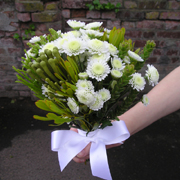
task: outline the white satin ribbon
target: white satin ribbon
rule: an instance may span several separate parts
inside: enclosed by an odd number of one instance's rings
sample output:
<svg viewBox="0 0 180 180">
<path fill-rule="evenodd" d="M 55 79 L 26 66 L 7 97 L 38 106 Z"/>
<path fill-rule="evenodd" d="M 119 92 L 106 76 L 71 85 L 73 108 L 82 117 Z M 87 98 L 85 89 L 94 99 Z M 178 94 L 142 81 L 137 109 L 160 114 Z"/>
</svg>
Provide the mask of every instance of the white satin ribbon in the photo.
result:
<svg viewBox="0 0 180 180">
<path fill-rule="evenodd" d="M 91 142 L 90 153 L 90 163 L 92 174 L 103 179 L 112 180 L 111 174 L 109 168 L 107 156 L 106 151 L 106 145 L 121 143 L 130 137 L 130 134 L 124 122 L 125 121 L 119 120 L 121 121 L 116 121 L 112 122 L 113 126 L 108 126 L 103 129 L 99 129 L 89 133 L 87 137 L 85 132 L 81 130 L 78 130 L 78 133 L 68 130 L 61 130 L 53 131 L 51 134 L 51 150 L 54 151 L 58 152 L 58 156 L 61 172 L 65 168 L 68 163 L 80 152 Z"/>
</svg>

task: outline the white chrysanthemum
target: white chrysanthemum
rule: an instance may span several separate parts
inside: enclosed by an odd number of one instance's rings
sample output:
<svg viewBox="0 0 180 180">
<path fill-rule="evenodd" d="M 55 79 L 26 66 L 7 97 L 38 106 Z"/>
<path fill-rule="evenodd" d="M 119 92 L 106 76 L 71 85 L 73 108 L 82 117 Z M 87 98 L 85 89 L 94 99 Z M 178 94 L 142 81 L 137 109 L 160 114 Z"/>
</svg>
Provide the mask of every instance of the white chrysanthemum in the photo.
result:
<svg viewBox="0 0 180 180">
<path fill-rule="evenodd" d="M 54 46 L 55 48 L 54 42 L 50 42 L 48 43 L 43 46 L 41 46 L 41 50 L 40 48 L 39 53 L 44 52 L 46 48 L 47 49 L 53 51 Z"/>
<path fill-rule="evenodd" d="M 108 101 L 111 97 L 110 91 L 107 89 L 104 88 L 98 91 L 98 92 L 101 96 L 101 97 L 104 102 Z"/>
<path fill-rule="evenodd" d="M 72 39 L 68 39 L 68 41 L 65 41 L 63 45 L 64 53 L 65 53 L 70 56 L 75 55 L 75 56 L 83 53 L 84 51 L 85 53 L 86 48 L 86 44 L 82 39 L 78 38 L 70 38 Z"/>
<path fill-rule="evenodd" d="M 62 34 L 62 37 L 65 38 L 72 38 L 70 37 L 74 38 L 77 38 L 81 36 L 81 33 L 79 31 L 73 30 L 75 31 L 70 31 Z"/>
<path fill-rule="evenodd" d="M 82 54 L 80 54 L 78 58 L 79 58 L 80 62 L 84 62 L 85 61 L 89 58 L 90 54 L 87 50 Z"/>
<path fill-rule="evenodd" d="M 74 98 L 72 98 L 68 97 L 67 102 L 67 104 L 71 111 L 75 114 L 77 114 L 79 111 L 79 107 L 76 102 Z"/>
<path fill-rule="evenodd" d="M 93 54 L 90 58 L 89 56 L 88 61 L 96 60 L 97 61 L 102 60 L 108 62 L 110 58 L 110 54 L 108 53 L 104 53 L 100 54 Z"/>
<path fill-rule="evenodd" d="M 35 43 L 40 41 L 42 39 L 38 36 L 36 36 L 32 37 L 29 41 L 31 43 Z"/>
<path fill-rule="evenodd" d="M 143 95 L 142 100 L 141 100 L 144 105 L 147 106 L 149 103 L 149 99 L 147 95 Z"/>
<path fill-rule="evenodd" d="M 43 85 L 41 86 L 42 94 L 46 97 L 48 97 L 47 93 L 52 91 L 47 90 L 49 89 L 47 88 Z"/>
<path fill-rule="evenodd" d="M 45 38 L 47 38 L 47 35 L 45 34 L 42 36 Z"/>
<path fill-rule="evenodd" d="M 159 74 L 156 68 L 152 65 L 147 64 L 149 65 L 147 65 L 148 69 L 147 71 L 146 69 L 146 76 L 148 79 L 149 85 L 152 85 L 153 86 L 158 84 L 159 78 Z"/>
<path fill-rule="evenodd" d="M 97 60 L 93 60 L 89 62 L 87 66 L 87 73 L 89 76 L 90 77 L 94 79 L 94 77 L 97 81 L 101 81 L 105 79 L 106 77 L 110 72 L 110 68 L 106 62 L 102 60 L 96 61 Z"/>
<path fill-rule="evenodd" d="M 116 56 L 118 53 L 118 52 L 117 48 L 113 45 L 109 43 L 106 44 L 108 44 L 108 48 L 109 52 L 112 56 Z"/>
<path fill-rule="evenodd" d="M 112 67 L 115 69 L 122 70 L 126 67 L 125 66 L 121 59 L 119 58 L 115 58 L 117 57 L 113 58 L 112 57 L 111 61 Z"/>
<path fill-rule="evenodd" d="M 76 84 L 76 87 L 79 89 L 83 89 L 94 90 L 94 87 L 91 81 L 85 80 L 78 80 Z"/>
<path fill-rule="evenodd" d="M 134 73 L 133 75 L 132 73 L 132 77 L 129 82 L 129 85 L 130 83 L 134 90 L 135 89 L 138 91 L 143 90 L 145 86 L 146 83 L 144 78 L 142 77 L 140 73 Z"/>
<path fill-rule="evenodd" d="M 93 39 L 91 40 L 90 40 L 87 42 L 89 51 L 93 54 L 95 54 L 108 53 L 108 50 L 107 43 L 104 42 L 97 39 Z"/>
<path fill-rule="evenodd" d="M 107 34 L 110 34 L 110 31 L 112 31 L 106 28 L 104 28 L 104 32 L 107 32 Z"/>
<path fill-rule="evenodd" d="M 120 71 L 116 69 L 112 69 L 111 72 L 111 74 L 114 79 L 118 79 L 118 78 L 122 77 L 123 73 Z"/>
<path fill-rule="evenodd" d="M 95 95 L 94 91 L 92 91 L 85 89 L 77 89 L 75 94 L 76 94 L 77 97 L 79 102 L 88 106 L 94 102 L 94 93 Z"/>
<path fill-rule="evenodd" d="M 59 36 L 60 36 L 62 32 L 60 31 L 62 30 L 58 30 L 57 33 Z"/>
<path fill-rule="evenodd" d="M 89 29 L 96 30 L 104 23 L 102 22 L 91 22 L 93 23 L 89 23 L 84 26 L 84 29 Z"/>
<path fill-rule="evenodd" d="M 30 49 L 26 52 L 25 56 L 26 58 L 29 57 L 35 57 L 37 55 L 31 52 L 32 49 Z"/>
<path fill-rule="evenodd" d="M 67 23 L 72 29 L 77 29 L 77 30 L 84 27 L 85 26 L 85 22 L 78 21 L 74 20 L 68 20 Z"/>
<path fill-rule="evenodd" d="M 63 44 L 67 41 L 69 40 L 66 38 L 62 38 L 60 37 L 54 41 L 54 44 L 60 51 L 61 54 L 63 51 Z"/>
<path fill-rule="evenodd" d="M 104 33 L 102 32 L 101 32 L 94 30 L 86 30 L 85 33 L 91 38 L 93 38 L 98 37 L 96 38 L 101 37 L 102 37 Z"/>
<path fill-rule="evenodd" d="M 130 58 L 127 56 L 126 55 L 123 59 L 123 60 L 126 64 L 130 64 Z"/>
<path fill-rule="evenodd" d="M 78 74 L 79 78 L 82 80 L 88 79 L 89 76 L 88 76 L 87 72 L 82 72 Z"/>
<path fill-rule="evenodd" d="M 90 104 L 89 108 L 92 110 L 97 111 L 102 108 L 103 108 L 103 103 L 104 103 L 100 94 L 96 93 L 95 92 L 94 98 L 94 102 L 91 104 Z"/>
<path fill-rule="evenodd" d="M 129 50 L 128 51 L 128 55 L 133 59 L 140 62 L 141 62 L 145 61 L 137 54 L 136 53 Z"/>
</svg>

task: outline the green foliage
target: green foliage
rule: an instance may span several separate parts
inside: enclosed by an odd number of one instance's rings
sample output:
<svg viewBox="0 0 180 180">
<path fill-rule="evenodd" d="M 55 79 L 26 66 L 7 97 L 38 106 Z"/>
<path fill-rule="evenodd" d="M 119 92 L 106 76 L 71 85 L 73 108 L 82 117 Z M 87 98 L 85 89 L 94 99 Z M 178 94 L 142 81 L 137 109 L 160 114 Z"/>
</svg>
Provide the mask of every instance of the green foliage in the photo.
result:
<svg viewBox="0 0 180 180">
<path fill-rule="evenodd" d="M 86 4 L 86 5 L 89 9 L 90 10 L 100 10 L 98 11 L 103 10 L 115 10 L 116 14 L 119 10 L 118 8 L 122 7 L 121 6 L 121 5 L 122 4 L 118 3 L 115 5 L 111 3 L 110 2 L 101 4 L 99 0 L 93 0 L 92 4 Z"/>
<path fill-rule="evenodd" d="M 26 34 L 23 36 L 22 37 L 23 40 L 29 39 L 31 36 L 35 36 L 35 25 L 33 24 L 31 24 L 28 29 L 26 29 L 24 33 Z M 13 37 L 15 39 L 19 41 L 21 37 L 18 33 L 15 33 Z"/>
</svg>

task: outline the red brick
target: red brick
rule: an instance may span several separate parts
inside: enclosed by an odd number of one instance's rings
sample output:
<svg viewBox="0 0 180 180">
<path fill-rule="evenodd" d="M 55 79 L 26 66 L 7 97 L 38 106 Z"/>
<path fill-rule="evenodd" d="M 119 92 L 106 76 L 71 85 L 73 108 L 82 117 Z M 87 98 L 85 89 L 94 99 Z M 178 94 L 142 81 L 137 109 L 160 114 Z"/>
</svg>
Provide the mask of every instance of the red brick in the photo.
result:
<svg viewBox="0 0 180 180">
<path fill-rule="evenodd" d="M 155 36 L 155 32 L 144 32 L 143 35 L 144 38 L 154 38 Z"/>
<path fill-rule="evenodd" d="M 166 55 L 170 56 L 177 55 L 178 55 L 178 50 L 175 50 L 171 49 L 167 51 Z"/>
<path fill-rule="evenodd" d="M 165 22 L 164 21 L 160 21 L 156 20 L 154 21 L 148 20 L 144 20 L 137 23 L 137 28 L 143 29 L 141 28 L 150 29 L 164 29 L 165 27 Z"/>
<path fill-rule="evenodd" d="M 126 29 L 134 29 L 135 27 L 135 22 L 122 22 L 121 26 L 125 28 Z"/>
<path fill-rule="evenodd" d="M 144 19 L 144 12 L 138 11 L 131 11 L 127 10 L 125 11 L 121 11 L 117 13 L 117 18 L 121 19 L 122 20 L 128 20 L 129 22 L 129 19 L 134 20 L 140 20 Z"/>
<path fill-rule="evenodd" d="M 11 22 L 10 25 L 17 28 L 21 25 L 20 24 L 16 22 Z"/>
<path fill-rule="evenodd" d="M 4 31 L 0 31 L 0 38 L 1 38 L 5 36 L 5 32 Z"/>
<path fill-rule="evenodd" d="M 21 47 L 21 42 L 13 39 L 14 38 L 1 38 L 0 41 L 0 47 L 6 47 L 4 46 L 9 47 L 15 48 L 16 47 Z"/>
<path fill-rule="evenodd" d="M 102 12 L 101 18 L 104 19 L 115 19 L 116 17 L 116 13 L 113 11 L 105 11 L 107 12 Z"/>
<path fill-rule="evenodd" d="M 146 62 L 148 64 L 153 64 L 157 62 L 157 57 L 149 57 Z"/>
<path fill-rule="evenodd" d="M 86 16 L 86 11 L 84 10 L 72 10 L 71 13 L 72 18 L 85 18 Z"/>
<path fill-rule="evenodd" d="M 137 8 L 137 3 L 132 1 L 125 1 L 124 3 L 124 7 L 128 9 L 132 9 Z"/>
<path fill-rule="evenodd" d="M 19 20 L 23 22 L 27 22 L 31 20 L 30 13 L 19 13 L 17 14 L 18 20 Z"/>
<path fill-rule="evenodd" d="M 180 62 L 180 58 L 178 57 L 172 57 L 171 60 L 172 63 Z"/>
<path fill-rule="evenodd" d="M 61 30 L 62 28 L 62 21 L 59 21 L 51 23 L 46 23 L 46 25 L 48 29 L 51 28 L 52 28 L 57 31 L 57 30 Z"/>
<path fill-rule="evenodd" d="M 180 20 L 180 12 L 162 12 L 161 14 L 160 12 L 160 17 L 158 18 L 162 19 L 166 19 L 175 20 Z"/>
<path fill-rule="evenodd" d="M 43 11 L 44 9 L 43 2 L 33 1 L 22 2 L 24 1 L 20 2 L 16 2 L 15 4 L 16 10 L 18 10 L 20 12 L 30 12 Z"/>
<path fill-rule="evenodd" d="M 30 91 L 19 91 L 20 98 L 21 97 L 30 97 L 31 96 Z"/>
<path fill-rule="evenodd" d="M 77 9 L 88 8 L 86 6 L 86 2 L 83 2 L 83 0 L 75 0 L 77 1 L 71 0 L 63 0 L 62 3 L 62 8 L 73 9 Z"/>
<path fill-rule="evenodd" d="M 68 9 L 63 9 L 62 12 L 62 16 L 65 18 L 70 18 L 71 14 L 70 15 L 70 10 Z"/>
<path fill-rule="evenodd" d="M 180 40 L 176 41 L 177 48 L 178 46 L 180 49 Z"/>
<path fill-rule="evenodd" d="M 43 32 L 48 31 L 48 29 L 46 25 L 47 24 L 41 23 L 42 24 L 38 23 L 36 26 L 36 29 Z"/>
<path fill-rule="evenodd" d="M 159 15 L 159 12 L 147 12 L 146 15 L 146 19 L 158 19 Z"/>
<path fill-rule="evenodd" d="M 156 48 L 162 48 L 166 46 L 166 41 L 155 41 L 156 45 Z"/>
<path fill-rule="evenodd" d="M 101 14 L 100 15 L 100 11 L 87 11 L 86 16 L 86 18 L 91 18 L 96 19 L 100 18 Z"/>
<path fill-rule="evenodd" d="M 135 47 L 144 47 L 146 43 L 146 41 L 144 40 L 135 40 Z"/>
<path fill-rule="evenodd" d="M 179 39 L 180 37 L 180 32 L 168 32 L 162 31 L 164 32 L 157 32 L 157 37 L 160 38 L 175 38 Z"/>
<path fill-rule="evenodd" d="M 107 26 L 105 26 L 109 29 L 113 29 L 113 27 L 120 28 L 120 22 L 122 21 L 118 20 L 107 20 Z M 103 22 L 103 27 L 105 27 L 104 23 Z"/>
<path fill-rule="evenodd" d="M 31 14 L 32 18 L 32 21 L 35 22 L 53 22 L 58 21 L 62 19 L 61 14 L 58 10 L 58 12 L 54 11 L 45 11 L 41 13 L 33 13 Z"/>
<path fill-rule="evenodd" d="M 45 34 L 39 30 L 36 30 L 35 32 L 35 36 L 40 36 Z"/>
<path fill-rule="evenodd" d="M 165 28 L 169 30 L 169 29 L 173 30 L 180 29 L 180 22 L 176 21 L 166 21 Z"/>
<path fill-rule="evenodd" d="M 164 1 L 162 2 L 152 1 L 141 1 L 143 2 L 139 2 L 139 4 L 138 8 L 141 9 L 165 9 L 166 7 L 166 3 L 168 2 Z"/>
<path fill-rule="evenodd" d="M 22 48 L 8 48 L 8 51 L 9 55 L 17 56 L 21 56 L 22 54 Z"/>
<path fill-rule="evenodd" d="M 49 2 L 45 4 L 45 10 L 58 10 L 58 5 L 61 3 L 57 2 Z"/>
<path fill-rule="evenodd" d="M 176 10 L 180 8 L 180 2 L 173 1 L 169 1 L 167 7 L 167 9 L 171 9 Z"/>
<path fill-rule="evenodd" d="M 0 53 L 1 57 L 3 54 L 4 56 L 7 55 L 6 50 L 7 49 L 1 48 L 0 49 Z"/>
<path fill-rule="evenodd" d="M 134 31 L 126 31 L 125 36 L 129 38 L 141 38 L 142 34 L 142 32 L 140 31 L 136 31 L 132 30 Z"/>
<path fill-rule="evenodd" d="M 163 51 L 162 53 L 163 50 L 161 49 L 157 49 L 157 48 L 153 50 L 153 55 L 162 55 Z"/>
</svg>

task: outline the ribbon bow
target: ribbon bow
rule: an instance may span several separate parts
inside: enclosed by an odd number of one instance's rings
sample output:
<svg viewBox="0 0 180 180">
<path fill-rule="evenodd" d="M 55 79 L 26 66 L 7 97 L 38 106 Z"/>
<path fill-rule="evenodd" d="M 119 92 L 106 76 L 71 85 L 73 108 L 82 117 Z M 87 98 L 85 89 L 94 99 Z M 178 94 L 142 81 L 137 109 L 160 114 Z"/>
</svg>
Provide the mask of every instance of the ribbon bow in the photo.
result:
<svg viewBox="0 0 180 180">
<path fill-rule="evenodd" d="M 52 151 L 56 151 L 58 152 L 58 156 L 61 172 L 65 168 L 68 163 L 80 152 L 91 142 L 90 153 L 90 163 L 92 174 L 103 179 L 112 180 L 111 174 L 109 168 L 106 151 L 106 145 L 114 144 L 119 143 L 124 143 L 122 142 L 130 137 L 130 136 L 129 132 L 123 120 L 119 121 L 116 121 L 112 122 L 113 126 L 108 126 L 103 129 L 99 129 L 89 133 L 86 137 L 86 132 L 78 129 L 78 133 L 68 130 L 57 130 L 52 132 L 51 135 L 51 149 Z"/>
</svg>

